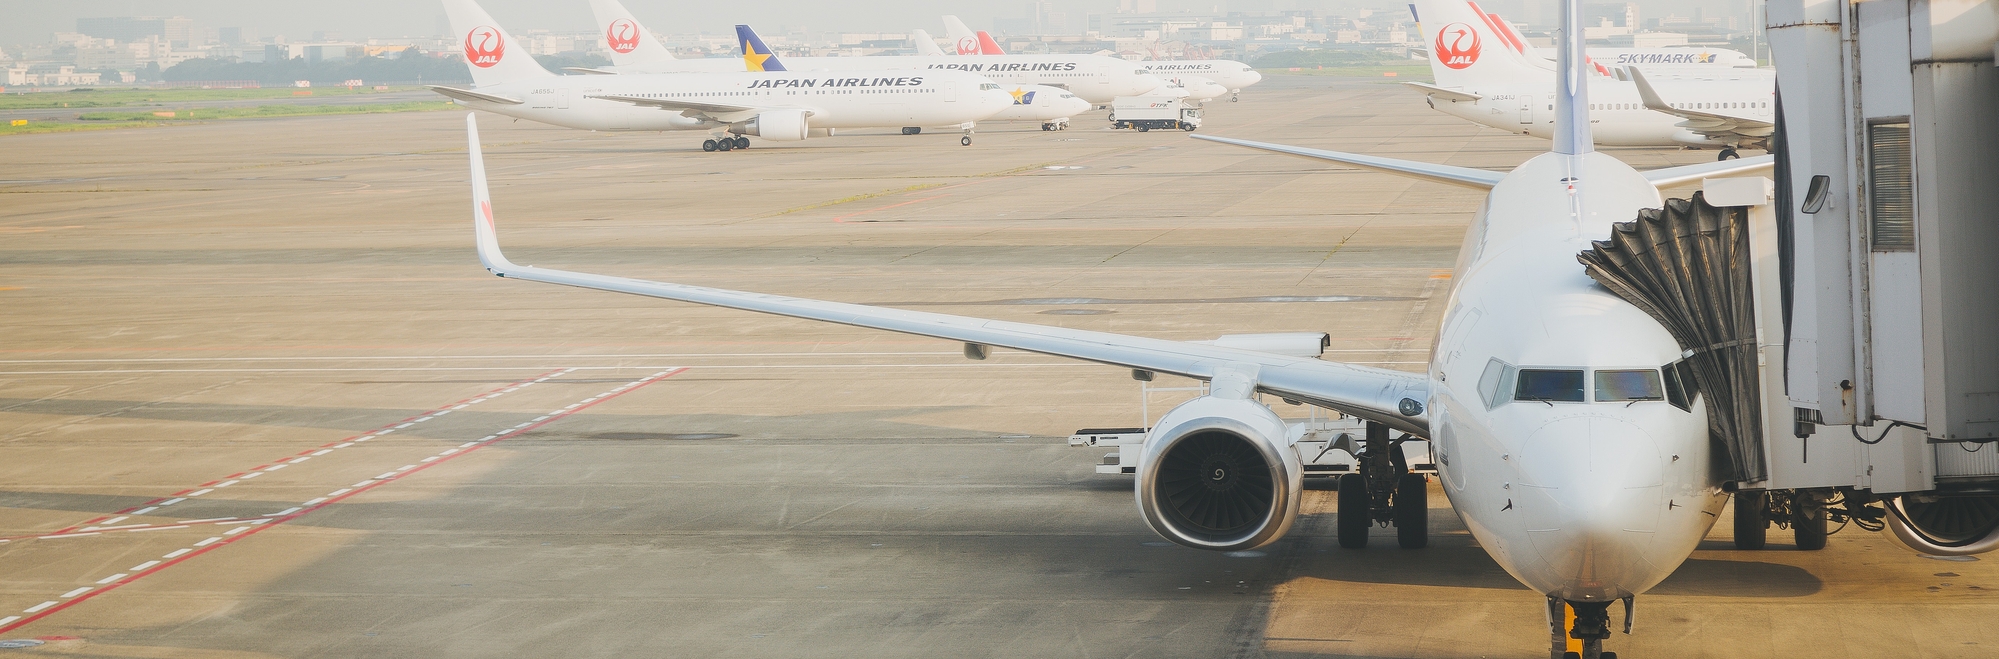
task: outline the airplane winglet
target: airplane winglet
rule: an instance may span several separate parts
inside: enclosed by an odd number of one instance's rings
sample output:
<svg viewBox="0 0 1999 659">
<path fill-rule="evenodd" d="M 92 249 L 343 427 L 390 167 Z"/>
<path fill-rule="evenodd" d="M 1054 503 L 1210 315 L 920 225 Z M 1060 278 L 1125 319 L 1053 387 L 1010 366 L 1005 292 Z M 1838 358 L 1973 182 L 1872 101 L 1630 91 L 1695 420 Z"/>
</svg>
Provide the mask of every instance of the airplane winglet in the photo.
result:
<svg viewBox="0 0 1999 659">
<path fill-rule="evenodd" d="M 1642 72 L 1635 67 L 1628 67 L 1627 71 L 1633 82 L 1644 106 L 1651 110 L 1669 113 L 1674 113 L 1675 109 L 1665 102 L 1646 79 Z"/>
<path fill-rule="evenodd" d="M 482 264 L 491 272 L 502 277 L 506 276 L 502 270 L 517 267 L 504 256 L 498 243 L 491 202 L 476 121 L 476 113 L 468 113 L 466 119 L 468 138 L 473 203 L 472 207 L 477 251 Z"/>
</svg>

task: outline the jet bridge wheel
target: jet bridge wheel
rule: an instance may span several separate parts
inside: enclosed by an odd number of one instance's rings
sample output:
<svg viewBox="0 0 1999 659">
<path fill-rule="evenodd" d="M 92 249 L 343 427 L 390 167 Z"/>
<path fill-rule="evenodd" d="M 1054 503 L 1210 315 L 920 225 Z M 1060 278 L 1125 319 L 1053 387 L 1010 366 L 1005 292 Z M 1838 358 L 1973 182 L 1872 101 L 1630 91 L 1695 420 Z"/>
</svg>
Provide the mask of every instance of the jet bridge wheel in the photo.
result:
<svg viewBox="0 0 1999 659">
<path fill-rule="evenodd" d="M 1341 548 L 1360 549 L 1366 547 L 1369 530 L 1372 524 L 1371 513 L 1371 501 L 1365 477 L 1357 473 L 1348 473 L 1339 477 L 1337 516 L 1338 542 Z"/>
<path fill-rule="evenodd" d="M 1792 508 L 1793 516 L 1791 525 L 1797 550 L 1812 551 L 1824 549 L 1827 543 L 1828 529 L 1827 511 L 1824 497 L 1817 492 L 1800 490 L 1794 496 Z"/>
<path fill-rule="evenodd" d="M 1427 525 L 1428 513 L 1427 480 L 1424 475 L 1415 473 L 1403 473 L 1399 479 L 1393 503 L 1394 517 L 1399 546 L 1404 549 L 1420 549 L 1427 546 Z"/>
<path fill-rule="evenodd" d="M 1767 492 L 1736 492 L 1734 496 L 1733 517 L 1734 545 L 1739 550 L 1759 550 L 1765 548 L 1769 521 L 1765 514 L 1767 503 Z"/>
</svg>

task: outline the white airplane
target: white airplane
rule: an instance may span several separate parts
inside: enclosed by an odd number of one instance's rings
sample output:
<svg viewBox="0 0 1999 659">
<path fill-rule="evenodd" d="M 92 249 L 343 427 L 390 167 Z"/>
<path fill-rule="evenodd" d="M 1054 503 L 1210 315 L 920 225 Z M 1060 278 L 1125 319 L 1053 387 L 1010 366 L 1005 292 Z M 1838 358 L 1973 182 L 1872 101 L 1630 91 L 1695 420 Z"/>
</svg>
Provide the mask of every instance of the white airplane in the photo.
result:
<svg viewBox="0 0 1999 659">
<path fill-rule="evenodd" d="M 1198 85 L 1200 80 L 1210 81 L 1226 90 L 1232 103 L 1238 101 L 1241 90 L 1262 80 L 1261 74 L 1245 63 L 1228 60 L 1170 60 L 1166 61 L 1141 61 L 1136 63 L 1152 74 L 1163 78 L 1174 77 L 1184 80 L 1193 80 Z"/>
<path fill-rule="evenodd" d="M 1596 143 L 1619 146 L 1721 146 L 1719 159 L 1735 158 L 1738 148 L 1763 148 L 1774 131 L 1774 78 L 1765 71 L 1708 67 L 1697 70 L 1683 69 L 1675 75 L 1631 73 L 1633 80 L 1621 80 L 1585 70 L 1594 102 L 1588 109 Z M 1501 35 L 1487 15 L 1461 0 L 1416 0 L 1411 11 L 1420 10 L 1418 25 L 1431 49 L 1430 66 L 1436 83 L 1404 83 L 1424 91 L 1432 108 L 1488 126 L 1521 134 L 1553 138 L 1557 116 L 1552 95 L 1555 72 L 1536 65 L 1534 59 Z M 1640 81 L 1646 76 L 1670 80 L 1654 80 L 1654 103 L 1645 98 Z"/>
<path fill-rule="evenodd" d="M 932 57 L 940 57 L 946 54 L 938 47 L 934 39 L 925 31 L 921 29 L 913 29 L 911 39 L 919 56 Z"/>
<path fill-rule="evenodd" d="M 1592 63 L 1612 68 L 1629 66 L 1650 70 L 1683 67 L 1719 66 L 1729 68 L 1758 68 L 1757 62 L 1743 53 L 1731 49 L 1679 47 L 1653 48 L 1630 48 L 1592 47 L 1586 52 Z M 1553 70 L 1557 49 L 1536 47 L 1528 44 L 1525 36 L 1497 14 L 1486 12 L 1475 2 L 1470 2 L 1472 9 L 1490 18 L 1493 25 L 1510 46 L 1534 58 L 1546 68 Z"/>
<path fill-rule="evenodd" d="M 956 55 L 1003 55 L 1007 54 L 986 31 L 974 31 L 954 15 L 944 15 L 942 20 L 946 27 L 946 35 L 954 44 Z"/>
<path fill-rule="evenodd" d="M 792 57 L 783 60 L 791 71 L 926 70 L 953 70 L 979 74 L 1003 86 L 1043 85 L 1062 88 L 1088 102 L 1100 105 L 1110 103 L 1117 96 L 1139 95 L 1161 86 L 1161 81 L 1135 64 L 1121 59 L 1094 55 L 1007 55 L 972 58 L 949 56 Z M 673 59 L 637 49 L 622 53 L 613 47 L 612 56 L 616 69 L 594 71 L 606 73 L 668 73 L 709 70 L 719 59 Z M 591 0 L 599 24 L 607 30 L 619 20 L 634 20 L 616 0 Z M 745 56 L 770 54 L 766 51 L 745 50 Z M 914 126 L 934 124 L 904 124 Z"/>
<path fill-rule="evenodd" d="M 651 281 L 513 264 L 499 246 L 474 117 L 467 116 L 476 245 L 483 266 L 497 276 L 810 319 L 962 342 L 967 358 L 984 359 L 995 346 L 1129 368 L 1141 380 L 1161 372 L 1210 382 L 1209 393 L 1174 408 L 1146 432 L 1134 480 L 1140 516 L 1160 535 L 1184 546 L 1235 551 L 1267 545 L 1286 534 L 1299 511 L 1302 469 L 1288 425 L 1258 398 L 1264 394 L 1365 419 L 1367 437 L 1351 445 L 1360 472 L 1340 478 L 1339 539 L 1344 547 L 1363 547 L 1373 523 L 1393 521 L 1404 548 L 1427 544 L 1426 479 L 1395 458 L 1402 440 L 1432 439 L 1443 491 L 1476 540 L 1507 572 L 1546 598 L 1553 656 L 1560 657 L 1570 636 L 1582 640 L 1585 659 L 1600 658 L 1613 603 L 1625 603 L 1627 631 L 1634 599 L 1673 573 L 1717 521 L 1726 499 L 1714 474 L 1705 399 L 1682 388 L 1676 367 L 1683 350 L 1657 320 L 1587 277 L 1576 256 L 1611 235 L 1612 225 L 1662 205 L 1660 188 L 1706 178 L 1768 169 L 1770 156 L 1641 172 L 1592 148 L 1588 112 L 1581 39 L 1572 39 L 1561 57 L 1553 148 L 1507 173 L 1204 136 L 1198 138 L 1486 190 L 1490 195 L 1466 235 L 1431 362 L 1423 373 L 1399 372 L 1254 349 L 1255 342 L 1187 342 Z M 1564 0 L 1564 26 L 1580 25 L 1579 0 Z"/>
<path fill-rule="evenodd" d="M 1081 99 L 1064 89 L 1040 85 L 1013 86 L 1008 92 L 1014 98 L 1014 104 L 983 121 L 984 123 L 1011 122 L 1039 123 L 1044 131 L 1064 130 L 1069 126 L 1071 118 L 1090 110 L 1094 106 L 1089 102 Z M 916 131 L 905 129 L 905 134 L 912 134 Z"/>
<path fill-rule="evenodd" d="M 1192 101 L 1203 102 L 1229 94 L 1228 88 L 1207 78 L 1189 74 L 1156 73 L 1166 84 L 1160 89 L 1146 95 L 1168 94 L 1185 98 Z"/>
<path fill-rule="evenodd" d="M 473 0 L 443 0 L 453 29 L 464 36 L 463 53 L 476 85 L 470 89 L 433 85 L 427 87 L 467 107 L 569 128 L 612 131 L 709 130 L 716 135 L 702 144 L 706 152 L 748 148 L 748 134 L 774 141 L 794 141 L 831 134 L 835 129 L 916 125 L 947 125 L 963 127 L 962 145 L 970 146 L 972 124 L 1012 107 L 1014 99 L 994 83 L 978 75 L 952 71 L 870 70 L 823 73 L 759 72 L 557 76 L 543 68 Z"/>
</svg>

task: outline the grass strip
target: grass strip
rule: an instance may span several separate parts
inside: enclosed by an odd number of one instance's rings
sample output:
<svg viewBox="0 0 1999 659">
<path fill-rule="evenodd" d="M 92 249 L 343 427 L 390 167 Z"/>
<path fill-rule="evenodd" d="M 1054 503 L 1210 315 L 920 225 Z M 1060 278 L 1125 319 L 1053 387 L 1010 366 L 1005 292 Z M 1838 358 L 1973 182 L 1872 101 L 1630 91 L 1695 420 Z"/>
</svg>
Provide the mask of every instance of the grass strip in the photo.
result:
<svg viewBox="0 0 1999 659">
<path fill-rule="evenodd" d="M 394 87 L 381 91 L 368 87 L 350 89 L 345 87 L 330 87 L 303 89 L 286 87 L 249 89 L 90 89 L 83 91 L 7 93 L 0 94 L 0 110 L 71 108 L 101 108 L 139 106 L 161 103 L 201 102 L 336 96 L 340 97 L 401 92 L 421 89 L 416 87 Z"/>
<path fill-rule="evenodd" d="M 195 108 L 189 109 L 94 112 L 80 114 L 78 118 L 84 121 L 156 122 L 163 123 L 250 118 L 383 113 L 444 110 L 454 106 L 449 100 L 382 104 L 334 105 L 266 105 L 226 108 Z"/>
</svg>

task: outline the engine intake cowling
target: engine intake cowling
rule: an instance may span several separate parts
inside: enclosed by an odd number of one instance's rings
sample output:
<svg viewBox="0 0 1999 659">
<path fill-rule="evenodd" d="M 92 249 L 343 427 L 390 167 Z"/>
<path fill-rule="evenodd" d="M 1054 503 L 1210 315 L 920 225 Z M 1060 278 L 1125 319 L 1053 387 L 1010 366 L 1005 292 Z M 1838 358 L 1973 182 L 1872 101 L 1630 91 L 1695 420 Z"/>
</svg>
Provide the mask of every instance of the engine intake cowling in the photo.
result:
<svg viewBox="0 0 1999 659">
<path fill-rule="evenodd" d="M 747 121 L 730 125 L 730 132 L 747 135 L 759 136 L 771 141 L 804 141 L 812 132 L 808 121 L 809 114 L 804 110 L 773 110 L 761 113 Z"/>
<path fill-rule="evenodd" d="M 1162 417 L 1145 439 L 1136 475 L 1135 490 L 1141 513 L 1152 528 L 1166 539 L 1194 548 L 1228 551 L 1260 547 L 1283 537 L 1297 516 L 1300 499 L 1302 469 L 1295 453 L 1287 444 L 1286 424 L 1268 408 L 1252 399 L 1210 395 L 1184 403 Z"/>
<path fill-rule="evenodd" d="M 1928 494 L 1906 494 L 1887 500 L 1889 530 L 1895 539 L 1914 550 L 1928 555 L 1951 556 L 1979 554 L 1999 549 L 1999 496 L 1939 496 Z"/>
</svg>

